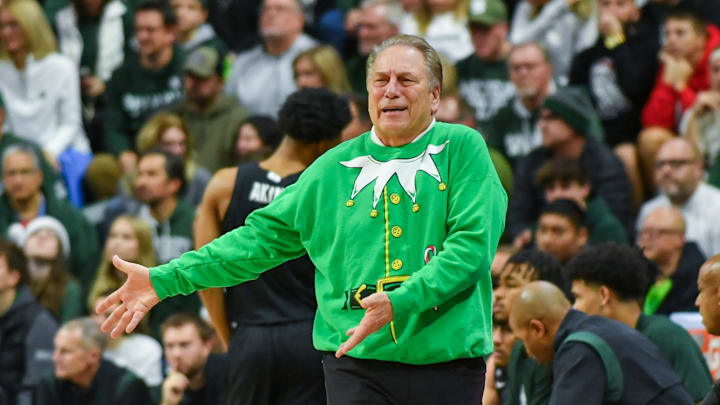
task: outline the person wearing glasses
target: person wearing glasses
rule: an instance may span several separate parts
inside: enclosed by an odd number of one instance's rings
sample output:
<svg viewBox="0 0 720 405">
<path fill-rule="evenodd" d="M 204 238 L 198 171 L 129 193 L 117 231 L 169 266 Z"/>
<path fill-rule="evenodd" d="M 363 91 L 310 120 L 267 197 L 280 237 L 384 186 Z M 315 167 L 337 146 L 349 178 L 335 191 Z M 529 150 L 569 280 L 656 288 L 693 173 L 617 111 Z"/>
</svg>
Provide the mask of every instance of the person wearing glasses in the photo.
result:
<svg viewBox="0 0 720 405">
<path fill-rule="evenodd" d="M 715 187 L 703 182 L 703 164 L 700 152 L 696 145 L 684 138 L 676 138 L 664 143 L 656 156 L 654 171 L 654 178 L 659 187 L 660 194 L 643 205 L 638 216 L 637 228 L 639 232 L 647 216 L 657 208 L 671 205 L 678 208 L 682 213 L 686 221 L 685 234 L 686 239 L 697 243 L 704 256 L 709 257 L 720 252 L 720 229 L 710 219 L 720 213 L 720 191 Z"/>
</svg>

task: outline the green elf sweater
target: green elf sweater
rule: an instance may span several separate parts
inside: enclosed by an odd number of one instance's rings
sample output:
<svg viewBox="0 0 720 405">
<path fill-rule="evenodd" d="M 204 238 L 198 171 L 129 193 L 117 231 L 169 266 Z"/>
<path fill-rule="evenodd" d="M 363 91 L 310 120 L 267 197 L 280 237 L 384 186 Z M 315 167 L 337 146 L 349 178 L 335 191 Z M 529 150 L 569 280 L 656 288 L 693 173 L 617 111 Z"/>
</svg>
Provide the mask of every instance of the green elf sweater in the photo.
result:
<svg viewBox="0 0 720 405">
<path fill-rule="evenodd" d="M 315 287 L 318 304 L 313 333 L 315 349 L 334 352 L 347 338 L 346 331 L 359 323 L 365 313 L 357 301 L 373 292 L 386 291 L 392 303 L 395 320 L 367 338 L 349 353 L 352 357 L 416 364 L 438 363 L 460 358 L 475 358 L 492 353 L 490 264 L 504 228 L 507 200 L 481 135 L 468 127 L 437 122 L 415 142 L 399 147 L 379 146 L 368 133 L 342 144 L 323 155 L 269 205 L 252 213 L 246 220 L 246 225 L 226 234 L 195 252 L 189 252 L 165 265 L 150 269 L 151 282 L 160 299 L 210 287 L 229 286 L 255 279 L 263 272 L 307 252 L 316 267 Z"/>
</svg>

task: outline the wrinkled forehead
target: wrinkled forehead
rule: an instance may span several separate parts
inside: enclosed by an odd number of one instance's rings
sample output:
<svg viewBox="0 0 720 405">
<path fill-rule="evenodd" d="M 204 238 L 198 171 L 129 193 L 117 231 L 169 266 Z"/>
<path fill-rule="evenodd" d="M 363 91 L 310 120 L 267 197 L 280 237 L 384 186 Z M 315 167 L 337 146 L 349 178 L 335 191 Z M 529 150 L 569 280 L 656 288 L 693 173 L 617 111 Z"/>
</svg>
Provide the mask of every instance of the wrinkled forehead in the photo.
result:
<svg viewBox="0 0 720 405">
<path fill-rule="evenodd" d="M 372 67 L 372 73 L 382 73 L 386 74 L 391 72 L 400 73 L 426 74 L 426 78 L 429 72 L 423 56 L 420 50 L 409 45 L 398 44 L 389 47 L 381 51 L 376 57 Z"/>
</svg>

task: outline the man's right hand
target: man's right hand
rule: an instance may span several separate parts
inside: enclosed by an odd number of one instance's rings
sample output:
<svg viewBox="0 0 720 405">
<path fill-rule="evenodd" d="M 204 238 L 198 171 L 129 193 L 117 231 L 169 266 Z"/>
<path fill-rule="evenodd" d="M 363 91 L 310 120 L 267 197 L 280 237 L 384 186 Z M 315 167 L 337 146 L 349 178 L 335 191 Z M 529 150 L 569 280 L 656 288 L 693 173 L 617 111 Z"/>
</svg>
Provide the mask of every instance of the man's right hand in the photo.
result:
<svg viewBox="0 0 720 405">
<path fill-rule="evenodd" d="M 127 274 L 127 279 L 123 286 L 111 294 L 97 306 L 96 313 L 101 314 L 114 304 L 120 304 L 103 323 L 100 329 L 105 333 L 111 330 L 111 337 L 115 338 L 121 334 L 123 330 L 127 333 L 131 333 L 150 309 L 160 301 L 151 283 L 148 268 L 141 265 L 124 261 L 116 255 L 113 258 L 113 263 L 117 269 Z"/>
<path fill-rule="evenodd" d="M 173 370 L 164 381 L 162 385 L 162 396 L 161 405 L 175 405 L 179 404 L 188 385 L 189 385 L 189 381 L 187 377 L 181 373 Z"/>
</svg>

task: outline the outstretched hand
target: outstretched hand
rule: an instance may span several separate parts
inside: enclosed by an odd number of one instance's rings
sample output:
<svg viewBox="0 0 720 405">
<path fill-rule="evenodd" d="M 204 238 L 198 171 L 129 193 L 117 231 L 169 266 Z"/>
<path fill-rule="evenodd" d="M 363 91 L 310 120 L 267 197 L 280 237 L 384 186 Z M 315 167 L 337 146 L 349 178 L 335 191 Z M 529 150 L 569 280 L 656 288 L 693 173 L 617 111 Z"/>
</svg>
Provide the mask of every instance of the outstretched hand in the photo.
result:
<svg viewBox="0 0 720 405">
<path fill-rule="evenodd" d="M 150 309 L 160 301 L 150 281 L 149 269 L 141 265 L 124 261 L 116 255 L 112 258 L 114 267 L 127 274 L 127 280 L 121 287 L 106 298 L 96 307 L 96 313 L 101 314 L 114 304 L 120 304 L 103 323 L 100 329 L 105 333 L 111 331 L 110 335 L 114 338 L 120 335 L 123 331 L 131 333 Z"/>
<path fill-rule="evenodd" d="M 346 334 L 351 337 L 339 347 L 335 354 L 336 358 L 340 358 L 365 339 L 369 335 L 375 332 L 393 320 L 393 311 L 392 304 L 386 292 L 373 293 L 359 302 L 366 311 L 359 325 L 348 330 Z"/>
</svg>

